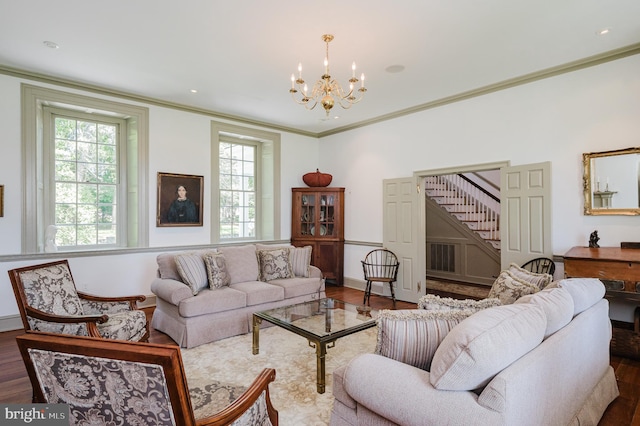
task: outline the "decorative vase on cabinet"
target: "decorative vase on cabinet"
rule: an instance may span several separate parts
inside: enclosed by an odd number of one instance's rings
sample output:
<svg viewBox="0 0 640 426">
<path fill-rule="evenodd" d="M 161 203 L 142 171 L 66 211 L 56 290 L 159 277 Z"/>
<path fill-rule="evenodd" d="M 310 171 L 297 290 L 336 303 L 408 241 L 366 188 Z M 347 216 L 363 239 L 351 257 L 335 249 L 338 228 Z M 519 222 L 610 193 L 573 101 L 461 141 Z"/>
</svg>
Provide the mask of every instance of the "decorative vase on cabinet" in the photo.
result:
<svg viewBox="0 0 640 426">
<path fill-rule="evenodd" d="M 344 188 L 335 188 L 327 187 L 323 188 L 313 187 L 311 188 L 292 188 L 292 219 L 291 242 L 293 246 L 312 246 L 312 264 L 320 269 L 327 280 L 334 281 L 338 285 L 343 286 L 344 236 Z"/>
</svg>

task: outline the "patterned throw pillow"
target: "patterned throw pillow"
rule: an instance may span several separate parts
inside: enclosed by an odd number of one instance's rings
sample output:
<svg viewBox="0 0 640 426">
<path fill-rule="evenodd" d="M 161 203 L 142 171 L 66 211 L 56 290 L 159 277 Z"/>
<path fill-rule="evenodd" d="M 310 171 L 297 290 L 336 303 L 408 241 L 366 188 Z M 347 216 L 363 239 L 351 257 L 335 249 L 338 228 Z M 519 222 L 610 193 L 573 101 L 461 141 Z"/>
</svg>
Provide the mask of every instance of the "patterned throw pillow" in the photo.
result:
<svg viewBox="0 0 640 426">
<path fill-rule="evenodd" d="M 214 289 L 221 288 L 225 286 L 229 286 L 231 281 L 230 276 L 227 270 L 225 259 L 223 254 L 218 252 L 208 252 L 203 257 L 206 268 L 208 279 L 209 288 Z"/>
<path fill-rule="evenodd" d="M 448 297 L 441 297 L 437 295 L 430 294 L 426 294 L 419 299 L 418 304 L 418 309 L 435 310 L 466 309 L 470 309 L 479 310 L 501 305 L 500 299 L 495 298 L 487 298 L 479 300 L 469 299 L 455 299 Z"/>
<path fill-rule="evenodd" d="M 429 370 L 434 353 L 444 338 L 454 326 L 477 311 L 468 309 L 437 310 L 433 311 L 417 309 L 410 310 L 381 310 L 377 318 L 378 332 L 378 338 L 375 353 L 424 370 Z"/>
<path fill-rule="evenodd" d="M 311 262 L 312 246 L 306 246 L 304 247 L 294 247 L 290 248 L 290 262 L 292 266 L 294 276 L 299 277 L 303 277 L 307 278 L 310 274 L 309 269 Z"/>
<path fill-rule="evenodd" d="M 197 295 L 200 290 L 205 289 L 208 285 L 208 278 L 202 255 L 197 253 L 185 253 L 176 255 L 175 258 L 176 265 L 180 276 L 183 282 L 191 288 L 193 295 Z"/>
<path fill-rule="evenodd" d="M 552 275 L 544 273 L 535 273 L 522 268 L 515 263 L 511 263 L 508 269 L 509 272 L 512 276 L 521 281 L 525 281 L 535 285 L 540 289 L 544 289 L 547 285 L 551 283 L 553 279 Z"/>
<path fill-rule="evenodd" d="M 506 270 L 501 272 L 497 279 L 495 281 L 488 295 L 488 298 L 498 298 L 503 305 L 511 304 L 524 295 L 536 293 L 540 290 L 538 286 L 525 281 L 521 281 L 511 275 L 508 270 Z"/>
<path fill-rule="evenodd" d="M 264 250 L 258 250 L 257 253 L 259 268 L 259 280 L 268 282 L 276 279 L 291 278 L 293 275 L 292 267 L 289 258 L 289 248 L 276 248 L 278 249 Z"/>
</svg>

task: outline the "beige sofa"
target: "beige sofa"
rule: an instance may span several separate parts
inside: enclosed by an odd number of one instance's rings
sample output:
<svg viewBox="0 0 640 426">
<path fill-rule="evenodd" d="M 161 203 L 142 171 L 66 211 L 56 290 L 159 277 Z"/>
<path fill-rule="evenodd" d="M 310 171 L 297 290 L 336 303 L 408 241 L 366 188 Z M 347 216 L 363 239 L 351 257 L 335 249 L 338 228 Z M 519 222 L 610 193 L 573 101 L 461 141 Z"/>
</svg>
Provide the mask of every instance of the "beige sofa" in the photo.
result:
<svg viewBox="0 0 640 426">
<path fill-rule="evenodd" d="M 251 327 L 253 313 L 286 305 L 299 303 L 325 297 L 324 279 L 319 269 L 309 264 L 311 256 L 311 248 L 294 248 L 289 246 L 249 245 L 233 246 L 187 252 L 165 253 L 158 256 L 158 277 L 151 283 L 151 290 L 157 297 L 151 326 L 167 334 L 181 346 L 189 348 L 228 337 L 248 333 Z M 288 252 L 289 266 L 281 259 Z M 281 264 L 268 261 L 273 259 L 276 253 Z"/>
<path fill-rule="evenodd" d="M 380 354 L 362 354 L 334 372 L 333 385 L 334 404 L 330 422 L 332 426 L 355 425 L 596 425 L 607 407 L 619 394 L 609 355 L 611 332 L 608 301 L 603 298 L 605 291 L 601 281 L 593 279 L 574 279 L 561 281 L 535 294 L 518 299 L 514 304 L 492 307 L 473 313 L 456 323 L 459 313 L 411 312 L 389 314 L 390 318 L 397 317 L 391 328 L 402 332 L 402 336 L 379 335 L 378 353 L 385 352 L 384 344 L 396 339 L 396 344 L 407 344 L 423 338 L 421 348 L 429 347 L 425 333 L 419 333 L 420 328 L 430 330 L 434 351 L 424 351 L 422 361 L 411 351 L 386 351 L 390 354 L 409 355 L 414 365 L 422 362 L 423 369 Z M 379 333 L 385 322 L 384 318 L 378 320 Z M 403 316 L 413 319 L 397 320 Z M 411 329 L 418 332 L 411 336 Z"/>
</svg>

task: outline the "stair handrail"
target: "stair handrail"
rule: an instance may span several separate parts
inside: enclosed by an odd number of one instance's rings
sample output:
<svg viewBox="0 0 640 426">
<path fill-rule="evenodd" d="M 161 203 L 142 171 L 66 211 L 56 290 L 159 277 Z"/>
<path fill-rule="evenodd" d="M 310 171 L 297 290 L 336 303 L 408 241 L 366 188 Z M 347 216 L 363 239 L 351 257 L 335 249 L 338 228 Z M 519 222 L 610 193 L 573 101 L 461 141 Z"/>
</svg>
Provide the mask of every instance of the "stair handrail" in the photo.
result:
<svg viewBox="0 0 640 426">
<path fill-rule="evenodd" d="M 463 213 L 464 215 L 462 220 L 465 222 L 475 222 L 478 231 L 482 231 L 487 234 L 488 239 L 499 239 L 500 200 L 496 197 L 489 193 L 480 186 L 460 174 L 446 175 L 432 176 L 427 178 L 438 185 L 443 187 L 437 196 L 438 198 L 442 199 L 444 204 L 453 205 L 453 209 Z"/>
</svg>

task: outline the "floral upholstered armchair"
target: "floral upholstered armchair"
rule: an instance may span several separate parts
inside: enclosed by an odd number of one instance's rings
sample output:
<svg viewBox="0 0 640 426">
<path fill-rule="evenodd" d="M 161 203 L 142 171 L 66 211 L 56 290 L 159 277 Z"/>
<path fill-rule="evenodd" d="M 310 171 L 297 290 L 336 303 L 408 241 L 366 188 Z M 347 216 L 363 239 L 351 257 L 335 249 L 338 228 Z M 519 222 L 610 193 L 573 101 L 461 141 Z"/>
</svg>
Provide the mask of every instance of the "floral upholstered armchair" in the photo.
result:
<svg viewBox="0 0 640 426">
<path fill-rule="evenodd" d="M 144 312 L 137 309 L 137 302 L 145 301 L 145 296 L 103 297 L 91 295 L 77 291 L 67 260 L 54 262 L 15 269 L 8 271 L 25 330 L 33 330 L 64 334 L 100 337 L 108 339 L 134 341 L 147 341 L 149 336 L 149 326 Z"/>
<path fill-rule="evenodd" d="M 219 425 L 248 426 L 278 426 L 278 413 L 271 404 L 268 385 L 275 379 L 275 370 L 266 368 L 262 371 L 247 390 L 217 414 L 196 420 L 194 416 L 179 346 L 121 341 L 35 332 L 27 332 L 16 339 L 34 390 L 34 403 L 65 404 L 69 406 L 70 425 L 157 425 L 214 426 Z"/>
</svg>

